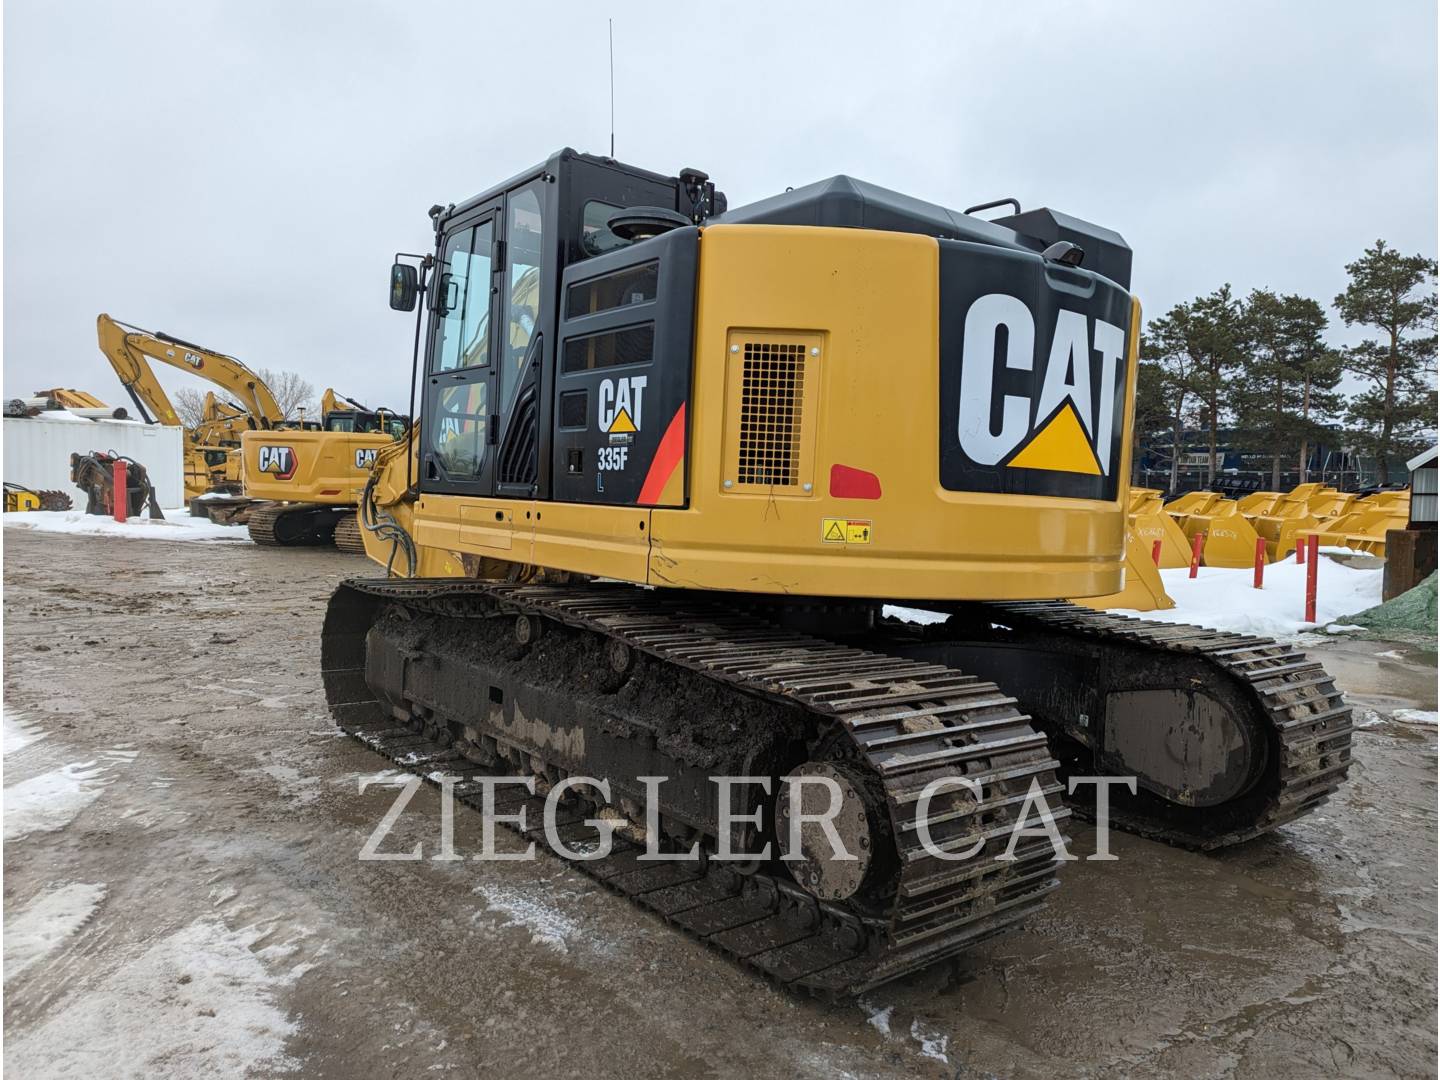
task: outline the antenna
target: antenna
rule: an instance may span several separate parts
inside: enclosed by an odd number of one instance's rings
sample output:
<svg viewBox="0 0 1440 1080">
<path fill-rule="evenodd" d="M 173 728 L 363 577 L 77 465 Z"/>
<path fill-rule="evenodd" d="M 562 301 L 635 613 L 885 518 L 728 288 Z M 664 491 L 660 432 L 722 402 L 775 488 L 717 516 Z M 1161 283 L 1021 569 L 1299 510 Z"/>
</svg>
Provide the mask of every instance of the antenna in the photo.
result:
<svg viewBox="0 0 1440 1080">
<path fill-rule="evenodd" d="M 609 31 L 610 92 L 610 156 L 613 160 L 615 156 L 614 113 L 614 61 L 613 38 L 613 18 L 607 20 Z"/>
</svg>

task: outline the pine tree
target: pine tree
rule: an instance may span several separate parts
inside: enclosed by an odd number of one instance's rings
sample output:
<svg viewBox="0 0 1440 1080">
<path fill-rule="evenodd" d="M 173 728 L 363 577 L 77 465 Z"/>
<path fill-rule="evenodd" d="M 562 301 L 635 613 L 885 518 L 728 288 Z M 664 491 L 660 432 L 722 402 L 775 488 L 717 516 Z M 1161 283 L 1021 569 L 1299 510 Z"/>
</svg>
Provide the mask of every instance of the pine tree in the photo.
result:
<svg viewBox="0 0 1440 1080">
<path fill-rule="evenodd" d="M 1358 447 L 1377 458 L 1381 483 L 1389 481 L 1391 466 L 1423 446 L 1425 430 L 1432 429 L 1436 411 L 1435 376 L 1436 332 L 1436 260 L 1417 255 L 1405 257 L 1379 239 L 1359 260 L 1345 266 L 1351 282 L 1333 302 L 1347 326 L 1358 324 L 1374 329 L 1380 335 L 1344 351 L 1344 368 L 1370 385 L 1350 402 L 1349 417 Z"/>
<path fill-rule="evenodd" d="M 1320 433 L 1317 418 L 1338 408 L 1338 397 L 1330 392 L 1340 377 L 1338 357 L 1324 346 L 1323 333 L 1328 323 L 1322 307 L 1316 301 L 1296 295 L 1279 296 L 1270 290 L 1254 290 L 1244 303 L 1245 337 L 1250 349 L 1242 378 L 1233 380 L 1228 400 L 1247 445 L 1270 452 L 1273 489 L 1280 487 L 1281 462 L 1299 448 L 1303 460 L 1308 442 Z"/>
<path fill-rule="evenodd" d="M 1164 316 L 1151 322 L 1148 332 L 1152 357 L 1163 365 L 1177 383 L 1170 388 L 1173 452 L 1171 489 L 1176 485 L 1181 433 L 1189 406 L 1193 404 L 1208 437 L 1207 484 L 1213 485 L 1218 469 L 1218 429 L 1229 405 L 1231 375 L 1242 363 L 1246 352 L 1248 327 L 1244 317 L 1244 305 L 1233 297 L 1228 283 L 1210 295 L 1177 305 Z"/>
</svg>

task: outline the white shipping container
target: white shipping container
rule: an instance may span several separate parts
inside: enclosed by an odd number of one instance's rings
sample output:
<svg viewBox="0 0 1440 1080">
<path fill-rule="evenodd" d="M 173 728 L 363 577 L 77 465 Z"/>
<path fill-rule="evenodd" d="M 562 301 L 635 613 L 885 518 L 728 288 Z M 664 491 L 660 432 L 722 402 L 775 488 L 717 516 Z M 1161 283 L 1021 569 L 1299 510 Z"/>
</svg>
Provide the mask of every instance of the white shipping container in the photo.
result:
<svg viewBox="0 0 1440 1080">
<path fill-rule="evenodd" d="M 85 496 L 70 481 L 70 453 L 111 452 L 133 459 L 146 468 L 161 508 L 175 508 L 184 506 L 183 428 L 131 421 L 83 419 L 64 412 L 51 416 L 3 419 L 3 458 L 0 463 L 4 481 L 36 490 L 53 489 L 69 493 L 77 509 L 85 508 Z"/>
</svg>

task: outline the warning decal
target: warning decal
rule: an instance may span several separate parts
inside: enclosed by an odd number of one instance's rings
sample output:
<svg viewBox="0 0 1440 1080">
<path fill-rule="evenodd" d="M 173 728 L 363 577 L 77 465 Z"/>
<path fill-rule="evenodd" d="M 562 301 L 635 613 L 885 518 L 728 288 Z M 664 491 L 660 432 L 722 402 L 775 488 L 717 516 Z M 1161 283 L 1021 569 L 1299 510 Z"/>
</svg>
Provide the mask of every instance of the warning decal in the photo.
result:
<svg viewBox="0 0 1440 1080">
<path fill-rule="evenodd" d="M 871 520 L 836 518 L 823 518 L 821 525 L 821 538 L 824 543 L 851 544 L 870 544 L 873 531 L 873 524 Z"/>
</svg>

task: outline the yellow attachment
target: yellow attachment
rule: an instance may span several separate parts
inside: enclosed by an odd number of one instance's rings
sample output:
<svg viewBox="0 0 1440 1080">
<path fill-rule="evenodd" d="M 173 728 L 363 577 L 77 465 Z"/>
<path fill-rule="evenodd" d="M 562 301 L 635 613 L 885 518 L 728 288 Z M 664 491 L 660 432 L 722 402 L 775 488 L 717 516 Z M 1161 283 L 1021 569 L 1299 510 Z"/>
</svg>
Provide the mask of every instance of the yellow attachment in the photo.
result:
<svg viewBox="0 0 1440 1080">
<path fill-rule="evenodd" d="M 1206 491 L 1192 491 L 1180 496 L 1164 506 L 1165 510 L 1173 515 L 1182 516 L 1210 505 L 1222 497 L 1218 494 Z"/>
<path fill-rule="evenodd" d="M 1409 507 L 1407 498 L 1403 503 L 1393 499 L 1373 509 L 1361 509 L 1323 523 L 1318 534 L 1322 545 L 1347 547 L 1373 555 L 1384 556 L 1386 548 L 1386 535 L 1389 530 L 1406 528 L 1409 517 Z M 1365 507 L 1366 499 L 1356 502 L 1356 507 Z"/>
<path fill-rule="evenodd" d="M 35 492 L 7 489 L 4 494 L 4 512 L 39 511 L 41 504 L 40 498 Z"/>
<path fill-rule="evenodd" d="M 1126 570 L 1124 586 L 1119 592 L 1100 597 L 1077 599 L 1077 603 L 1099 610 L 1118 609 L 1141 611 L 1166 610 L 1174 608 L 1175 603 L 1165 590 L 1162 578 L 1152 559 L 1151 544 L 1132 527 L 1126 533 Z"/>
<path fill-rule="evenodd" d="M 1203 565 L 1213 567 L 1241 568 L 1254 566 L 1258 536 L 1253 526 L 1240 512 L 1238 504 L 1233 501 L 1217 497 L 1203 511 L 1187 515 L 1183 526 L 1187 539 L 1192 543 L 1198 533 L 1206 534 L 1202 552 Z"/>
<path fill-rule="evenodd" d="M 1259 514 L 1269 514 L 1285 498 L 1285 494 L 1278 492 L 1254 492 L 1237 501 L 1242 514 L 1249 517 Z"/>
<path fill-rule="evenodd" d="M 1190 547 L 1183 529 L 1173 516 L 1165 511 L 1161 505 L 1159 492 L 1153 492 L 1149 498 L 1142 500 L 1132 500 L 1132 511 L 1129 517 L 1130 530 L 1144 542 L 1148 558 L 1157 539 L 1161 542 L 1159 568 L 1168 569 L 1188 566 L 1190 559 Z"/>
<path fill-rule="evenodd" d="M 1321 522 L 1309 509 L 1311 501 L 1323 504 L 1337 494 L 1333 489 L 1319 483 L 1308 483 L 1297 486 L 1275 503 L 1267 512 L 1247 515 L 1257 535 L 1265 539 L 1268 557 L 1272 562 L 1284 559 L 1294 550 L 1296 536 L 1302 532 L 1315 531 Z"/>
<path fill-rule="evenodd" d="M 1340 516 L 1350 512 L 1357 500 L 1357 495 L 1333 491 L 1326 491 L 1307 502 L 1307 509 L 1315 516 L 1323 520 Z"/>
<path fill-rule="evenodd" d="M 65 409 L 82 408 L 104 408 L 108 407 L 105 402 L 87 392 L 66 388 L 54 388 L 46 390 L 38 391 L 32 396 L 48 398 L 58 406 Z"/>
</svg>

